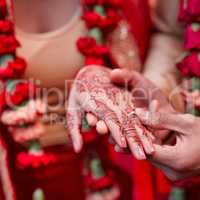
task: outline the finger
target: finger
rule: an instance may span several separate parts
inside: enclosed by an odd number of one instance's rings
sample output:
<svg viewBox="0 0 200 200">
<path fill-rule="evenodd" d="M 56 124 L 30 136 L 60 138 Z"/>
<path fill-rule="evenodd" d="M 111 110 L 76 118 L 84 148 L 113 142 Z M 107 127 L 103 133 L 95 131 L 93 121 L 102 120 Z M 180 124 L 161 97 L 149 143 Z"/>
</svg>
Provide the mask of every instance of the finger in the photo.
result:
<svg viewBox="0 0 200 200">
<path fill-rule="evenodd" d="M 179 158 L 180 152 L 178 149 L 179 148 L 175 145 L 176 146 L 163 145 L 159 145 L 155 144 L 154 147 L 155 147 L 155 151 L 153 155 L 149 158 L 154 162 L 156 162 L 160 164 L 165 165 L 173 169 L 175 167 L 177 159 Z"/>
<path fill-rule="evenodd" d="M 98 105 L 99 106 L 94 105 L 94 104 L 89 98 L 87 102 L 84 106 L 85 109 L 87 109 L 87 112 L 91 112 L 101 120 L 103 120 L 110 132 L 113 138 L 117 143 L 117 144 L 123 148 L 127 146 L 125 138 L 122 133 L 119 120 L 115 112 L 105 105 L 100 102 L 95 101 Z M 99 127 L 103 126 L 103 122 L 101 122 L 101 126 Z M 97 130 L 100 131 L 102 130 Z"/>
<path fill-rule="evenodd" d="M 95 116 L 91 113 L 87 113 L 86 116 L 87 121 L 90 126 L 96 126 L 96 125 L 98 121 L 99 120 L 95 117 L 97 116 Z"/>
<path fill-rule="evenodd" d="M 126 140 L 122 133 L 119 123 L 116 120 L 116 122 L 112 120 L 107 119 L 106 121 L 105 119 L 105 122 L 110 131 L 112 136 L 119 146 L 123 148 L 127 147 Z"/>
<path fill-rule="evenodd" d="M 68 130 L 72 140 L 74 149 L 77 153 L 81 151 L 83 144 L 83 140 L 80 132 L 81 120 L 81 115 L 78 106 L 76 104 L 75 98 L 74 98 L 72 94 L 71 94 L 69 98 L 67 113 L 67 124 Z"/>
<path fill-rule="evenodd" d="M 199 120 L 195 117 L 191 115 L 187 114 L 175 114 L 160 112 L 150 112 L 143 109 L 138 108 L 137 107 L 136 112 L 137 115 L 144 124 L 150 126 L 154 128 L 162 129 L 166 129 L 171 130 L 182 133 L 182 134 L 186 134 L 190 133 L 192 128 L 196 128 Z"/>
<path fill-rule="evenodd" d="M 147 133 L 148 135 L 147 130 L 145 130 L 136 125 L 135 124 L 135 128 L 140 140 L 141 140 L 142 145 L 145 151 L 148 155 L 151 155 L 155 150 L 152 142 L 151 139 L 150 140 L 147 136 Z M 145 133 L 146 131 L 146 135 Z"/>
<path fill-rule="evenodd" d="M 101 120 L 97 122 L 96 127 L 97 132 L 102 135 L 107 134 L 108 134 L 109 130 L 108 132 L 108 128 L 105 122 Z"/>
<path fill-rule="evenodd" d="M 126 139 L 127 139 L 130 150 L 134 156 L 137 160 L 145 160 L 146 158 L 146 156 L 142 147 L 139 143 L 139 142 L 136 141 L 135 138 L 131 137 L 127 135 L 126 134 Z"/>
<path fill-rule="evenodd" d="M 149 154 L 153 153 L 154 150 L 152 140 L 152 135 L 146 128 L 141 125 L 141 123 L 138 118 L 133 112 L 131 115 L 129 113 L 128 117 L 125 117 L 124 115 L 123 129 L 124 135 L 125 135 L 134 139 L 136 143 L 140 146 L 142 145 L 146 153 Z"/>
<path fill-rule="evenodd" d="M 130 86 L 134 86 L 135 84 L 141 80 L 141 75 L 139 75 L 139 73 L 132 71 L 131 71 L 124 69 L 114 69 L 111 73 L 111 78 L 112 82 L 116 84 L 123 85 L 123 86 L 127 84 Z"/>
</svg>

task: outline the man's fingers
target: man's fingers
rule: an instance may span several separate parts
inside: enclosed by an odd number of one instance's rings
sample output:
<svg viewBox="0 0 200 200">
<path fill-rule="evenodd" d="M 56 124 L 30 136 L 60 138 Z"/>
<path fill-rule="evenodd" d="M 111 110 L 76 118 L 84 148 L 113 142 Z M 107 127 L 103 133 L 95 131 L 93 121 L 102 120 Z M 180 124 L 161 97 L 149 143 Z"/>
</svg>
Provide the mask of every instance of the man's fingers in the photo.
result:
<svg viewBox="0 0 200 200">
<path fill-rule="evenodd" d="M 154 146 L 155 150 L 154 154 L 150 157 L 150 161 L 151 160 L 154 162 L 161 163 L 159 164 L 165 165 L 172 168 L 172 169 L 176 168 L 176 164 L 179 160 L 180 151 L 178 149 L 176 145 L 175 146 L 163 145 L 157 145 L 155 144 Z"/>
<path fill-rule="evenodd" d="M 149 110 L 152 112 L 157 112 L 159 108 L 159 102 L 156 100 L 152 100 L 149 106 Z"/>
<path fill-rule="evenodd" d="M 160 112 L 150 112 L 143 109 L 137 108 L 136 111 L 137 116 L 139 117 L 142 122 L 143 123 L 148 126 L 159 129 L 164 129 L 171 130 L 182 133 L 182 134 L 186 134 L 190 133 L 192 128 L 195 128 L 195 125 L 198 119 L 195 117 L 191 115 L 187 114 L 176 114 Z"/>
<path fill-rule="evenodd" d="M 114 69 L 111 73 L 111 79 L 113 83 L 124 86 L 131 86 L 133 87 L 137 82 L 141 81 L 141 75 L 139 75 L 139 73 L 132 71 L 131 71 L 124 69 Z"/>
</svg>

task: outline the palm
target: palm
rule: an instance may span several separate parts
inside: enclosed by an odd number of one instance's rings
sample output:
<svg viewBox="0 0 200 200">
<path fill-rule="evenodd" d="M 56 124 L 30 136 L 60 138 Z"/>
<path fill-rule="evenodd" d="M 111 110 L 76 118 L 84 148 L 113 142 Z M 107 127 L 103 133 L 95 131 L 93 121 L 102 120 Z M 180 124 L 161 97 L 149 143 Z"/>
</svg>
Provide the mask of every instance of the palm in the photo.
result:
<svg viewBox="0 0 200 200">
<path fill-rule="evenodd" d="M 167 98 L 164 94 L 159 88 L 146 78 L 140 74 L 136 72 L 130 72 L 123 70 L 114 70 L 111 77 L 113 82 L 118 85 L 130 87 L 129 88 L 135 101 L 135 106 L 144 108 L 148 110 L 151 109 L 155 109 L 158 111 L 162 112 L 173 113 L 175 112 L 173 108 L 170 104 Z M 163 140 L 168 134 L 168 132 L 164 131 L 155 131 L 154 134 L 158 140 Z M 155 108 L 150 108 L 151 103 L 154 99 L 155 100 L 157 101 L 159 105 Z"/>
</svg>

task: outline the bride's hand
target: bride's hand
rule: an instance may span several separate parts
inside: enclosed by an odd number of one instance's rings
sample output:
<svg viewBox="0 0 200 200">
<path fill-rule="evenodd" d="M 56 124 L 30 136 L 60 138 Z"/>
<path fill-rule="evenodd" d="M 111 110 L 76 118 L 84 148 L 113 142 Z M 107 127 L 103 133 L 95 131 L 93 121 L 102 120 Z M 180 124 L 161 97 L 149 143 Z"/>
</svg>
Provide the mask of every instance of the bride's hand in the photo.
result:
<svg viewBox="0 0 200 200">
<path fill-rule="evenodd" d="M 153 112 L 158 111 L 165 112 L 174 113 L 174 110 L 170 104 L 169 101 L 162 91 L 157 88 L 153 83 L 144 77 L 140 74 L 134 71 L 129 71 L 121 69 L 116 69 L 111 72 L 111 81 L 118 86 L 124 86 L 128 87 L 132 94 L 133 99 L 134 97 L 135 106 L 144 108 L 149 109 Z M 88 112 L 87 117 L 88 122 L 91 126 L 95 126 L 97 127 L 97 131 L 101 134 L 105 132 L 106 130 L 106 125 L 103 121 L 98 121 L 97 117 Z M 155 131 L 154 134 L 157 140 L 156 143 L 165 139 L 169 132 L 167 131 Z M 156 102 L 160 103 L 159 104 L 158 106 Z"/>
<path fill-rule="evenodd" d="M 122 148 L 129 147 L 133 154 L 137 159 L 145 159 L 146 157 L 145 153 L 151 155 L 154 151 L 152 141 L 154 137 L 152 135 L 146 128 L 142 126 L 140 122 L 134 113 L 135 104 L 134 104 L 132 96 L 128 91 L 122 88 L 113 85 L 110 80 L 110 74 L 111 70 L 103 67 L 95 66 L 90 66 L 85 68 L 79 72 L 71 89 L 68 105 L 67 119 L 68 127 L 73 143 L 76 152 L 79 152 L 81 150 L 83 143 L 82 137 L 80 133 L 81 118 L 85 113 L 91 113 L 95 116 L 97 116 L 98 120 L 103 120 L 108 129 L 116 143 Z"/>
</svg>

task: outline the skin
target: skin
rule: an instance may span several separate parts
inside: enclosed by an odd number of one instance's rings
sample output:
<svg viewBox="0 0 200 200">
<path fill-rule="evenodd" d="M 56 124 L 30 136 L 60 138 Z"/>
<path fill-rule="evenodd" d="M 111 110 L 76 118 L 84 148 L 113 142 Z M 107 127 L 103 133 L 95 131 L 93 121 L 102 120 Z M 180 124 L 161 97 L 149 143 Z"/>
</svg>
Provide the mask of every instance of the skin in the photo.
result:
<svg viewBox="0 0 200 200">
<path fill-rule="evenodd" d="M 152 111 L 156 111 L 158 102 L 159 102 L 159 111 L 163 111 L 173 113 L 175 112 L 171 105 L 169 103 L 168 99 L 163 95 L 162 91 L 155 86 L 152 82 L 145 78 L 140 74 L 136 72 L 123 69 L 116 69 L 112 71 L 110 76 L 111 80 L 115 85 L 125 87 L 123 86 L 128 85 L 129 89 L 130 90 L 135 101 L 135 106 L 138 107 L 149 109 Z M 155 143 L 160 143 L 167 137 L 169 132 L 167 131 L 154 131 L 155 139 L 156 139 Z M 94 121 L 98 121 L 97 117 Z M 94 122 L 93 124 L 89 124 L 93 126 L 94 126 Z M 105 124 L 101 125 L 105 127 Z M 141 92 L 136 92 L 138 91 L 143 91 Z"/>
<path fill-rule="evenodd" d="M 152 112 L 140 109 L 135 111 L 143 123 L 155 129 L 166 129 L 171 131 L 175 131 L 175 135 L 176 143 L 175 145 L 155 145 L 155 151 L 154 155 L 149 158 L 150 161 L 164 172 L 168 178 L 174 181 L 180 180 L 182 179 L 200 174 L 200 158 L 199 154 L 200 148 L 199 142 L 200 138 L 200 119 L 189 114 L 182 114 L 178 113 L 174 114 L 162 112 Z"/>
<path fill-rule="evenodd" d="M 172 131 L 175 133 L 174 138 L 176 142 L 175 145 L 169 144 L 164 144 L 157 141 L 154 145 L 156 151 L 147 159 L 153 164 L 162 170 L 165 175 L 170 179 L 174 181 L 181 180 L 185 178 L 192 177 L 200 174 L 200 158 L 199 154 L 200 148 L 199 142 L 200 138 L 200 118 L 194 116 L 189 114 L 182 114 L 174 111 L 168 102 L 164 94 L 160 90 L 157 95 L 154 99 L 149 99 L 149 106 L 141 108 L 136 108 L 135 112 L 140 119 L 143 124 L 151 128 L 155 131 L 157 140 L 159 137 L 163 140 L 167 133 L 166 131 L 164 135 L 160 134 L 160 130 Z M 115 70 L 111 73 L 112 81 L 115 83 L 124 83 L 125 78 L 131 81 L 132 86 L 140 85 L 140 82 L 142 82 L 142 87 L 146 88 L 146 90 L 152 90 L 154 86 L 148 80 L 144 78 L 140 75 L 134 72 L 131 73 L 123 70 Z M 125 151 L 116 144 L 115 150 L 119 152 L 123 152 Z"/>
<path fill-rule="evenodd" d="M 111 71 L 107 68 L 100 66 L 88 66 L 81 70 L 78 74 L 73 85 L 70 93 L 68 106 L 67 117 L 68 129 L 70 133 L 73 143 L 75 151 L 78 152 L 82 149 L 83 143 L 82 137 L 80 131 L 81 118 L 85 112 L 94 114 L 99 120 L 103 120 L 115 142 L 122 148 L 126 148 L 128 146 L 135 157 L 140 160 L 146 159 L 146 154 L 151 155 L 154 151 L 152 142 L 154 138 L 150 132 L 143 126 L 134 113 L 135 106 L 135 102 L 130 92 L 122 88 L 120 88 L 112 84 L 110 80 L 110 75 Z M 102 127 L 102 121 L 99 127 Z"/>
</svg>

